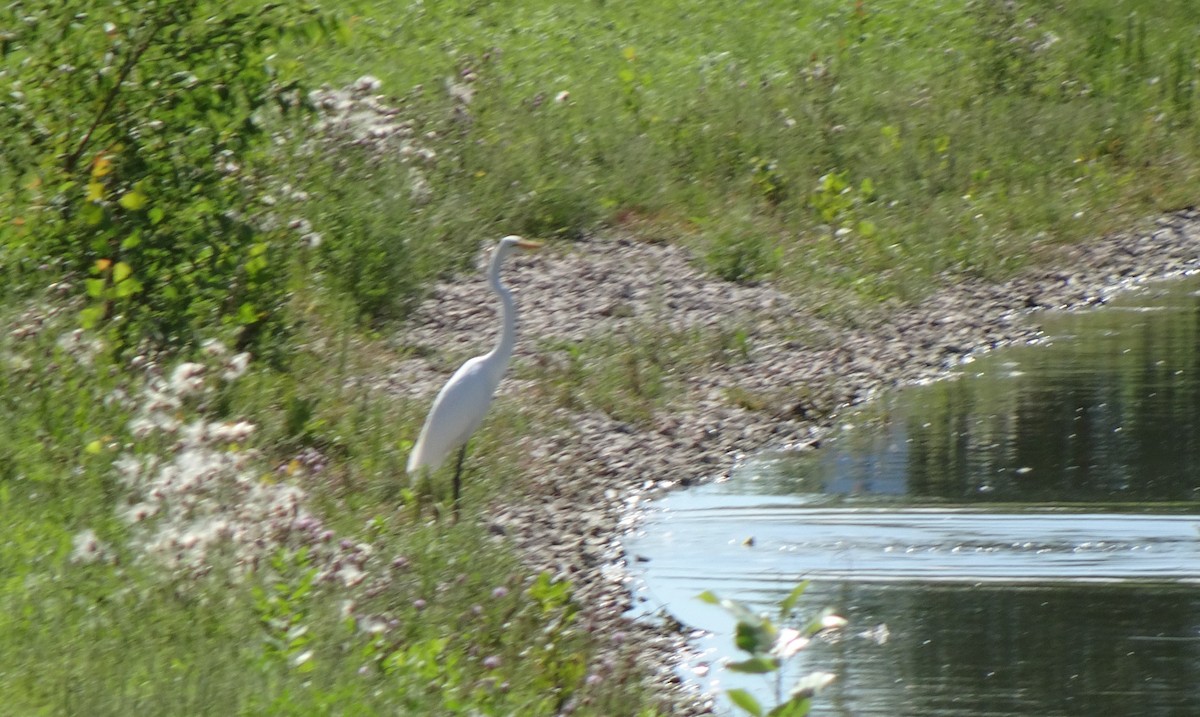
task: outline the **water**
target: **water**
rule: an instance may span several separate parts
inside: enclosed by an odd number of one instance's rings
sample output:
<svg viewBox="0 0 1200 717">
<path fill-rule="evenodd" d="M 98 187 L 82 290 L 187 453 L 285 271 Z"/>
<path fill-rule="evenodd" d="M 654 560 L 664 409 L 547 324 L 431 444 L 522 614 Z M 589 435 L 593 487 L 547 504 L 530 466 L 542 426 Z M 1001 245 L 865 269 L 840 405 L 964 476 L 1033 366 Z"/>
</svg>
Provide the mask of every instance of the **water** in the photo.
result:
<svg viewBox="0 0 1200 717">
<path fill-rule="evenodd" d="M 761 678 L 733 675 L 718 668 L 732 650 L 731 619 L 694 598 L 704 589 L 768 610 L 802 579 L 813 581 L 801 604 L 813 610 L 829 605 L 851 622 L 840 640 L 816 643 L 801 655 L 799 669 L 837 672 L 838 680 L 815 702 L 814 715 L 1195 715 L 1200 713 L 1200 284 L 1194 280 L 1146 289 L 1099 311 L 1040 318 L 1049 338 L 1043 345 L 1003 349 L 964 366 L 955 379 L 906 390 L 844 419 L 843 428 L 819 450 L 799 455 L 760 455 L 728 481 L 674 494 L 655 505 L 641 531 L 626 541 L 640 579 L 635 592 L 642 613 L 667 612 L 686 625 L 706 631 L 689 677 L 712 690 L 743 686 L 770 702 L 772 689 Z"/>
</svg>

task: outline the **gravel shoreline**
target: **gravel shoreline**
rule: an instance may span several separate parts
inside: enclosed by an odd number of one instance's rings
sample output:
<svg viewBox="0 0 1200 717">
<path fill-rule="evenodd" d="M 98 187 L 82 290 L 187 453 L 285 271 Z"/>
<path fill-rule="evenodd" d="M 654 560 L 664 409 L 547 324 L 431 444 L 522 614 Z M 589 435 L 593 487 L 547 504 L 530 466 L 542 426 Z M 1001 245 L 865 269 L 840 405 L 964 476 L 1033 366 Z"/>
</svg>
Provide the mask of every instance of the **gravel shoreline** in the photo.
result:
<svg viewBox="0 0 1200 717">
<path fill-rule="evenodd" d="M 1165 215 L 1132 230 L 1056 251 L 1046 263 L 1000 285 L 971 280 L 952 285 L 918 305 L 881 312 L 866 326 L 846 328 L 811 315 L 793 298 L 767 285 L 741 287 L 701 273 L 684 249 L 617 236 L 598 238 L 511 260 L 504 274 L 520 305 L 520 335 L 515 363 L 543 360 L 549 342 L 618 335 L 644 326 L 741 332 L 744 360 L 714 363 L 700 371 L 674 376 L 685 385 L 685 395 L 644 429 L 617 421 L 599 411 L 554 409 L 545 425 L 535 423 L 524 449 L 532 496 L 522 502 L 493 506 L 486 519 L 495 535 L 514 544 L 530 567 L 573 580 L 578 598 L 597 625 L 641 647 L 641 662 L 681 714 L 704 714 L 711 706 L 709 698 L 681 684 L 673 669 L 688 649 L 686 636 L 670 628 L 624 617 L 631 604 L 620 537 L 638 521 L 639 505 L 674 487 L 723 478 L 744 455 L 765 447 L 806 447 L 818 442 L 836 410 L 869 400 L 887 388 L 939 377 L 969 353 L 1039 338 L 1033 311 L 1101 306 L 1112 295 L 1144 281 L 1182 276 L 1200 269 L 1200 211 L 1189 209 Z M 399 340 L 461 355 L 478 352 L 495 334 L 495 301 L 479 275 L 438 285 Z M 445 366 L 419 357 L 390 368 L 388 389 L 415 398 L 433 394 L 446 378 Z M 498 397 L 524 411 L 520 396 L 529 394 L 533 381 L 507 378 Z M 755 411 L 731 402 L 727 394 L 731 388 L 773 398 Z"/>
</svg>

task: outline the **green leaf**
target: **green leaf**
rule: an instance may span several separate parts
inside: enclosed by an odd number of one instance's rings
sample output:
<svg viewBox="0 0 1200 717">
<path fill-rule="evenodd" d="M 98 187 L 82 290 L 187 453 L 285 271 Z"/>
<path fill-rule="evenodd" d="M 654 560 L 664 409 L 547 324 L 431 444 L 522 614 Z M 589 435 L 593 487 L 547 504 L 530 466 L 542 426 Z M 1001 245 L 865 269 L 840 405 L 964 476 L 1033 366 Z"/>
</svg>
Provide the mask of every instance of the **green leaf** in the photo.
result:
<svg viewBox="0 0 1200 717">
<path fill-rule="evenodd" d="M 778 670 L 780 666 L 779 660 L 773 658 L 759 655 L 743 661 L 727 663 L 726 667 L 731 671 L 748 674 L 766 674 Z"/>
<path fill-rule="evenodd" d="M 792 697 L 791 699 L 778 705 L 768 713 L 768 717 L 804 717 L 809 714 L 811 706 L 811 700 L 806 697 Z"/>
<path fill-rule="evenodd" d="M 697 595 L 697 599 L 712 605 L 719 606 L 721 605 L 721 600 L 713 592 L 706 590 Z"/>
<path fill-rule="evenodd" d="M 758 701 L 747 691 L 743 689 L 729 689 L 727 694 L 732 702 L 741 709 L 757 717 L 762 717 L 763 713 L 762 707 Z"/>
<path fill-rule="evenodd" d="M 776 633 L 776 628 L 770 621 L 756 615 L 749 615 L 745 617 L 739 617 L 735 633 L 735 644 L 741 650 L 754 654 L 768 652 L 774 644 Z"/>
<path fill-rule="evenodd" d="M 791 613 L 800 598 L 809 586 L 809 581 L 805 580 L 798 584 L 780 603 L 780 616 L 785 617 Z"/>
<path fill-rule="evenodd" d="M 860 184 L 860 192 L 866 200 L 870 201 L 875 196 L 875 188 L 873 180 L 869 178 L 864 178 Z"/>
<path fill-rule="evenodd" d="M 86 293 L 93 298 L 99 298 L 103 295 L 106 284 L 105 279 L 87 279 L 85 282 Z"/>
<path fill-rule="evenodd" d="M 249 302 L 245 302 L 238 308 L 237 318 L 238 322 L 244 325 L 253 324 L 259 320 L 259 316 L 253 305 Z"/>
<path fill-rule="evenodd" d="M 80 311 L 79 317 L 81 327 L 88 329 L 95 328 L 103 318 L 104 310 L 103 306 L 93 306 Z"/>
<path fill-rule="evenodd" d="M 127 262 L 117 262 L 113 268 L 113 280 L 115 284 L 123 281 L 132 275 L 132 268 Z"/>
<path fill-rule="evenodd" d="M 100 204 L 88 202 L 80 210 L 80 216 L 88 226 L 98 226 L 105 220 L 105 210 Z"/>
<path fill-rule="evenodd" d="M 142 291 L 143 286 L 141 282 L 134 278 L 130 277 L 116 285 L 116 296 L 119 298 L 126 298 Z"/>
<path fill-rule="evenodd" d="M 160 206 L 156 206 L 148 209 L 147 215 L 149 220 L 152 225 L 156 225 L 160 223 L 164 217 L 165 212 Z"/>
</svg>

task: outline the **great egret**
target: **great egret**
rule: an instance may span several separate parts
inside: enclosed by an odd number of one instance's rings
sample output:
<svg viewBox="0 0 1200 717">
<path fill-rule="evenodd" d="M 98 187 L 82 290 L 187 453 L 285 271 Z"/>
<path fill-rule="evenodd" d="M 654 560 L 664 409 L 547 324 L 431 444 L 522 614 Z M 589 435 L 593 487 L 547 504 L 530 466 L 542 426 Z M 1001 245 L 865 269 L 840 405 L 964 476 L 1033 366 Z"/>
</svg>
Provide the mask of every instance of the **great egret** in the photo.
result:
<svg viewBox="0 0 1200 717">
<path fill-rule="evenodd" d="M 501 239 L 495 249 L 487 272 L 488 284 L 501 301 L 501 332 L 493 349 L 486 354 L 469 359 L 458 369 L 438 393 L 408 460 L 407 472 L 412 480 L 425 471 L 434 472 L 455 448 L 459 448 L 452 489 L 452 510 L 457 519 L 459 505 L 461 472 L 468 440 L 482 422 L 497 387 L 511 358 L 516 338 L 516 309 L 511 293 L 500 282 L 500 269 L 506 257 L 516 249 L 528 250 L 540 248 L 542 244 L 511 235 Z"/>
</svg>

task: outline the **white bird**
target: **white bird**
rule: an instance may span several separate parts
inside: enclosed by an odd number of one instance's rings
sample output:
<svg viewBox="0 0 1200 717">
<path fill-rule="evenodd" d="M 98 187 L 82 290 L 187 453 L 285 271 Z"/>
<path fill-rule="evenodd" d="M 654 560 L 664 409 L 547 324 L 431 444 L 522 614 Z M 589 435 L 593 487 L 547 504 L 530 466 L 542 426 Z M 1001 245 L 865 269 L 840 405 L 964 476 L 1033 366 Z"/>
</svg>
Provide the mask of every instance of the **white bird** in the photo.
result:
<svg viewBox="0 0 1200 717">
<path fill-rule="evenodd" d="M 452 513 L 457 517 L 459 504 L 461 469 L 469 438 L 481 424 L 512 355 L 516 337 L 516 309 L 511 293 L 500 282 L 500 271 L 505 258 L 516 249 L 530 250 L 540 248 L 542 244 L 511 235 L 500 240 L 495 249 L 487 273 L 488 284 L 501 301 L 501 332 L 493 349 L 486 354 L 469 359 L 458 369 L 438 393 L 408 460 L 407 471 L 411 479 L 416 479 L 423 471 L 434 472 L 455 448 L 459 448 L 453 483 Z"/>
</svg>

